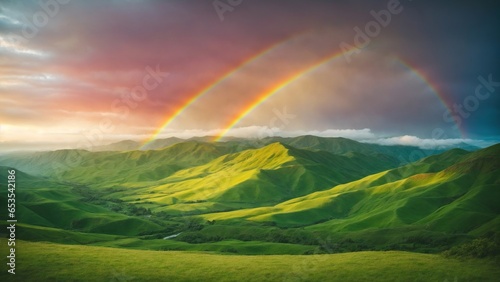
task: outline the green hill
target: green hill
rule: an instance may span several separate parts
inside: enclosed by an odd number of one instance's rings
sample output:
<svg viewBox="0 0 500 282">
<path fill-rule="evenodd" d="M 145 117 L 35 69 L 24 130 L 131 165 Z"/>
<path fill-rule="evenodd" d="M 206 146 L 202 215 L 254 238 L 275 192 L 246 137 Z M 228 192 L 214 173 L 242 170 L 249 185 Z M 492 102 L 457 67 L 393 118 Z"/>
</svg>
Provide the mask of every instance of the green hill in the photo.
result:
<svg viewBox="0 0 500 282">
<path fill-rule="evenodd" d="M 376 228 L 399 228 L 408 226 L 419 227 L 426 230 L 440 231 L 448 233 L 471 233 L 478 234 L 495 230 L 485 227 L 491 224 L 493 228 L 498 225 L 500 210 L 498 203 L 500 196 L 500 180 L 497 176 L 500 172 L 500 145 L 470 153 L 459 149 L 453 150 L 398 168 L 371 175 L 352 182 L 335 186 L 328 190 L 313 193 L 269 207 L 241 210 L 223 213 L 208 214 L 203 217 L 210 220 L 242 219 L 265 222 L 274 222 L 283 227 L 306 226 L 311 230 L 334 232 L 358 231 Z"/>
<path fill-rule="evenodd" d="M 0 164 L 7 166 L 14 167 L 27 173 L 40 176 L 49 176 L 53 177 L 62 172 L 72 169 L 81 165 L 84 160 L 90 156 L 96 156 L 97 154 L 104 155 L 109 155 L 109 152 L 93 153 L 83 150 L 56 150 L 58 151 L 38 152 L 26 152 L 12 153 L 0 156 Z"/>
<path fill-rule="evenodd" d="M 82 183 L 98 183 L 102 186 L 111 186 L 117 183 L 128 183 L 144 181 L 152 181 L 164 178 L 180 169 L 205 163 L 219 156 L 232 152 L 233 149 L 227 146 L 190 141 L 176 144 L 161 150 L 114 152 L 109 151 L 103 152 L 92 152 L 81 150 L 64 150 L 31 154 L 13 154 L 3 157 L 2 162 L 32 174 L 47 176 L 61 180 Z"/>
<path fill-rule="evenodd" d="M 123 140 L 125 141 L 120 141 L 118 142 L 100 146 L 95 146 L 91 148 L 91 151 L 96 151 L 94 152 L 101 151 L 126 151 L 137 150 L 141 147 L 140 143 L 132 140 Z"/>
<path fill-rule="evenodd" d="M 258 149 L 251 149 L 219 157 L 205 164 L 177 171 L 166 178 L 144 189 L 123 191 L 119 196 L 127 200 L 139 196 L 142 202 L 150 202 L 168 206 L 158 210 L 202 213 L 207 211 L 235 209 L 253 206 L 264 206 L 276 203 L 299 196 L 326 189 L 334 185 L 348 182 L 369 174 L 389 168 L 394 166 L 392 160 L 357 154 L 347 156 L 335 155 L 325 152 L 303 150 L 279 143 L 274 143 Z"/>
<path fill-rule="evenodd" d="M 143 149 L 146 150 L 157 150 L 161 149 L 186 141 L 186 140 L 180 138 L 170 137 L 172 138 L 161 139 L 157 139 L 148 144 L 145 145 Z"/>
<path fill-rule="evenodd" d="M 137 235 L 147 231 L 157 230 L 158 231 L 165 228 L 158 224 L 137 216 L 130 216 L 115 212 L 110 209 L 94 203 L 77 192 L 73 186 L 55 182 L 39 177 L 29 175 L 17 169 L 16 174 L 16 188 L 15 192 L 16 206 L 16 217 L 24 224 L 79 231 L 84 232 L 124 235 Z M 0 201 L 7 203 L 7 189 L 3 189 L 0 193 Z M 0 167 L 0 179 L 7 179 L 7 167 Z M 6 220 L 6 213 L 2 213 L 0 220 Z"/>
</svg>

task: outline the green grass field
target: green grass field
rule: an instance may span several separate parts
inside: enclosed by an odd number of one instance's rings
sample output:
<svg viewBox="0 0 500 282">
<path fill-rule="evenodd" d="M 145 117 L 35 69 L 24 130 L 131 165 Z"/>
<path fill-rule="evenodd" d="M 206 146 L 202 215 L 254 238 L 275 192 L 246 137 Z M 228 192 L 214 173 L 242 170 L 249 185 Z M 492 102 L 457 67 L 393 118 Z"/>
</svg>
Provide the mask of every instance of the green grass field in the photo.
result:
<svg viewBox="0 0 500 282">
<path fill-rule="evenodd" d="M 327 255 L 292 256 L 288 255 L 256 256 L 224 255 L 204 253 L 190 253 L 174 251 L 146 251 L 87 246 L 78 246 L 18 241 L 16 254 L 17 260 L 16 276 L 3 271 L 0 275 L 0 281 L 498 281 L 500 274 L 499 261 L 485 260 L 460 260 L 445 258 L 439 255 L 422 254 L 403 252 L 363 252 Z M 6 241 L 2 238 L 0 244 L 5 247 Z"/>
</svg>

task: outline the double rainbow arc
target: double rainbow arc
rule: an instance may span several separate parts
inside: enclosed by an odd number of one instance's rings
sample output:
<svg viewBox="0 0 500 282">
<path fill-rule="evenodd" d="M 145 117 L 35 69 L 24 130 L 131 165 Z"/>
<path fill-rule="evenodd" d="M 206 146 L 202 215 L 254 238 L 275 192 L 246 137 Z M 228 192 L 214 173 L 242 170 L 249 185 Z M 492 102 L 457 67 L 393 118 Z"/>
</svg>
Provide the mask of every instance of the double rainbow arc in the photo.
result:
<svg viewBox="0 0 500 282">
<path fill-rule="evenodd" d="M 302 71 L 296 73 L 280 82 L 261 94 L 230 121 L 219 134 L 215 137 L 213 141 L 219 141 L 242 120 L 263 103 L 299 78 L 306 75 L 320 67 L 331 62 L 332 61 L 342 55 L 346 55 L 357 50 L 355 47 L 343 52 L 338 52 L 323 59 Z M 438 90 L 437 84 L 432 82 L 424 73 L 414 66 L 399 58 L 395 60 L 401 65 L 408 69 L 427 85 L 438 98 L 443 105 L 451 112 L 451 103 L 442 92 Z M 465 132 L 459 126 L 462 136 L 465 136 Z"/>
<path fill-rule="evenodd" d="M 280 41 L 276 42 L 247 59 L 244 60 L 236 66 L 214 81 L 192 96 L 184 102 L 173 112 L 168 114 L 166 118 L 158 129 L 146 140 L 142 143 L 141 149 L 153 141 L 179 116 L 189 107 L 201 98 L 237 72 L 252 63 L 286 45 L 296 39 L 309 33 L 311 31 L 302 31 L 302 32 L 291 35 Z"/>
<path fill-rule="evenodd" d="M 218 135 L 216 135 L 213 141 L 219 141 L 236 125 L 258 107 L 273 96 L 278 93 L 285 88 L 298 79 L 314 71 L 322 66 L 327 64 L 342 56 L 346 55 L 359 49 L 354 47 L 350 49 L 343 51 L 338 51 L 332 54 L 305 68 L 304 68 L 290 76 L 281 81 L 262 93 L 239 113 L 233 118 L 231 120 Z"/>
<path fill-rule="evenodd" d="M 340 57 L 359 50 L 355 47 L 350 48 L 352 49 L 339 51 L 325 57 L 314 63 L 303 68 L 275 84 L 260 94 L 231 119 L 225 127 L 214 137 L 213 141 L 219 141 L 240 122 L 257 108 L 269 99 L 294 82 L 304 76 L 305 76 Z M 144 142 L 141 149 L 154 140 L 179 116 L 188 108 L 206 94 L 208 93 L 227 79 L 248 65 L 283 46 L 296 38 L 305 34 L 305 32 L 293 35 L 271 45 L 242 62 L 209 85 L 208 85 L 187 100 L 172 113 L 170 113 L 160 127 L 155 131 L 153 135 Z M 425 73 L 401 58 L 396 58 L 395 61 L 400 65 L 409 70 L 430 88 L 447 110 L 451 111 L 451 103 L 442 93 L 437 86 L 437 84 L 432 82 Z M 464 129 L 457 125 L 463 137 L 465 135 Z"/>
</svg>

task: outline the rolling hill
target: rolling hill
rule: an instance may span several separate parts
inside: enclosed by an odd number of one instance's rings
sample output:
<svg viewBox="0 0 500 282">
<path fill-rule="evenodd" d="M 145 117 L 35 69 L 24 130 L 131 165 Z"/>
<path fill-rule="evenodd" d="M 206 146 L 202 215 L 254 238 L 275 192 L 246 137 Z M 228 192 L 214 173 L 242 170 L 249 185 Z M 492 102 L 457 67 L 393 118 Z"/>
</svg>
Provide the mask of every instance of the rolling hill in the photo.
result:
<svg viewBox="0 0 500 282">
<path fill-rule="evenodd" d="M 234 148 L 221 145 L 188 141 L 175 144 L 162 150 L 113 152 L 115 151 L 91 152 L 84 150 L 63 150 L 46 152 L 9 154 L 0 158 L 2 162 L 31 174 L 55 178 L 67 181 L 76 181 L 82 183 L 89 182 L 94 183 L 101 182 L 105 183 L 128 182 L 145 180 L 150 181 L 161 179 L 178 170 L 198 164 L 202 164 L 222 155 L 232 152 Z"/>
<path fill-rule="evenodd" d="M 396 166 L 394 161 L 391 157 L 381 158 L 354 153 L 346 155 L 335 155 L 325 152 L 303 150 L 279 143 L 273 143 L 261 148 L 244 150 L 240 152 L 226 154 L 200 165 L 196 165 L 170 173 L 163 173 L 164 178 L 154 181 L 152 176 L 132 179 L 128 174 L 126 185 L 130 188 L 115 195 L 125 200 L 135 199 L 135 203 L 149 203 L 148 207 L 156 211 L 199 212 L 233 209 L 244 207 L 270 205 L 289 199 L 325 189 L 337 184 L 348 182 L 373 173 Z M 215 149 L 214 145 L 203 143 L 184 142 L 158 152 L 133 152 L 133 154 L 141 154 L 141 158 L 150 157 L 142 164 L 150 167 L 152 163 L 164 169 L 166 162 L 165 158 L 157 162 L 159 153 L 167 152 L 172 156 L 173 149 L 188 144 L 197 144 L 196 148 L 200 147 Z M 83 171 L 79 168 L 64 175 L 69 179 L 83 179 L 70 174 L 74 173 L 86 178 L 95 174 L 91 171 Z M 195 164 L 198 160 L 201 164 L 207 160 L 196 155 L 197 151 L 191 148 L 185 156 L 189 156 L 188 162 Z M 120 174 L 120 164 L 106 175 Z M 175 164 L 182 164 L 182 158 L 174 156 Z M 104 169 L 94 165 L 92 169 L 104 173 Z M 135 168 L 135 173 L 143 170 L 140 166 Z M 87 184 L 93 181 L 84 180 Z M 202 155 L 206 156 L 207 150 Z M 155 210 L 154 205 L 159 206 Z"/>
<path fill-rule="evenodd" d="M 141 144 L 138 142 L 131 140 L 125 140 L 105 145 L 91 147 L 90 151 L 98 152 L 101 151 L 128 151 L 137 150 L 140 148 Z"/>
<path fill-rule="evenodd" d="M 102 206 L 94 204 L 77 192 L 73 186 L 55 182 L 48 179 L 30 175 L 18 170 L 16 172 L 16 216 L 22 224 L 27 225 L 27 230 L 31 228 L 30 225 L 92 233 L 98 233 L 134 236 L 147 231 L 156 230 L 158 231 L 164 228 L 159 224 L 138 216 L 131 216 L 116 212 Z M 7 203 L 7 189 L 2 189 L 0 196 L 0 201 Z M 0 167 L 0 177 L 7 180 L 7 167 Z M 6 213 L 2 213 L 2 221 L 6 220 Z"/>
<path fill-rule="evenodd" d="M 471 153 L 459 149 L 451 150 L 440 155 L 432 156 L 402 167 L 378 173 L 344 184 L 337 185 L 327 190 L 316 192 L 271 206 L 202 215 L 206 220 L 227 221 L 249 221 L 275 224 L 282 227 L 305 227 L 306 230 L 343 237 L 360 237 L 369 240 L 375 239 L 385 242 L 401 240 L 414 234 L 426 234 L 426 237 L 461 234 L 469 236 L 483 236 L 489 233 L 500 231 L 500 209 L 498 203 L 500 196 L 500 180 L 497 176 L 500 172 L 500 144 Z M 385 234 L 376 234 L 378 230 L 384 230 Z"/>
</svg>

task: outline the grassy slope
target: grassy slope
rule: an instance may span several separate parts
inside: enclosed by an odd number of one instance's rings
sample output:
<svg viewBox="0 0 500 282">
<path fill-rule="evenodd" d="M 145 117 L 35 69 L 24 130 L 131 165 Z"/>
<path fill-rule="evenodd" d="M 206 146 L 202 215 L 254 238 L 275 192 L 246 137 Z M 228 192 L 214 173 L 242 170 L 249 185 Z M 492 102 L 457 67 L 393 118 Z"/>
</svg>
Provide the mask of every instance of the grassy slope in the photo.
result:
<svg viewBox="0 0 500 282">
<path fill-rule="evenodd" d="M 500 171 L 499 161 L 500 145 L 473 153 L 468 153 L 462 150 L 452 150 L 437 156 L 433 156 L 407 166 L 376 174 L 345 184 L 336 186 L 329 190 L 314 193 L 287 201 L 274 206 L 203 215 L 208 220 L 246 219 L 256 221 L 272 221 L 281 226 L 303 226 L 325 221 L 329 222 L 312 226 L 310 230 L 347 231 L 355 231 L 373 228 L 389 228 L 413 225 L 437 231 L 443 231 L 451 233 L 460 232 L 473 232 L 477 228 L 476 235 L 493 229 L 481 227 L 485 225 L 497 226 L 500 210 L 497 203 L 500 197 L 499 180 L 497 176 Z"/>
<path fill-rule="evenodd" d="M 108 152 L 93 153 L 83 150 L 56 150 L 58 151 L 36 152 L 28 152 L 14 153 L 0 156 L 0 163 L 5 166 L 13 167 L 32 175 L 42 176 L 46 176 L 50 175 L 53 179 L 58 173 L 72 169 L 80 165 L 82 161 L 91 156 L 104 155 L 109 155 L 114 153 Z"/>
<path fill-rule="evenodd" d="M 316 152 L 297 149 L 278 143 L 273 143 L 262 148 L 246 150 L 242 152 L 224 155 L 205 164 L 181 170 L 162 180 L 163 184 L 153 184 L 141 190 L 131 190 L 115 195 L 128 200 L 140 198 L 142 202 L 151 202 L 171 206 L 158 210 L 176 211 L 196 211 L 201 212 L 269 205 L 331 187 L 336 184 L 348 182 L 370 174 L 393 166 L 393 161 L 353 153 L 345 156 L 335 155 L 325 152 Z"/>
<path fill-rule="evenodd" d="M 19 281 L 54 281 L 58 280 L 85 281 L 127 281 L 131 280 L 150 281 L 497 281 L 500 276 L 500 269 L 493 261 L 479 260 L 460 261 L 435 255 L 400 252 L 364 252 L 328 255 L 292 256 L 243 256 L 188 253 L 127 250 L 110 248 L 83 246 L 73 246 L 44 243 L 34 243 L 17 241 L 17 262 L 16 275 L 8 277 L 7 271 L 0 272 L 0 280 Z M 6 241 L 2 239 L 0 244 L 5 245 Z"/>
<path fill-rule="evenodd" d="M 29 175 L 19 170 L 16 173 L 16 216 L 22 223 L 41 226 L 63 229 L 74 229 L 78 231 L 122 235 L 136 235 L 146 231 L 157 230 L 164 229 L 159 225 L 138 217 L 133 217 L 110 211 L 110 210 L 100 206 L 82 201 L 81 197 L 73 191 L 71 186 L 49 181 L 43 178 Z M 0 202 L 7 203 L 6 189 L 0 190 Z M 0 166 L 0 179 L 6 179 L 7 168 Z M 2 220 L 7 215 L 2 212 Z"/>
<path fill-rule="evenodd" d="M 91 183 L 95 186 L 112 186 L 117 183 L 143 182 L 159 180 L 183 168 L 203 164 L 220 156 L 233 152 L 234 148 L 220 144 L 212 144 L 190 141 L 172 145 L 161 150 L 155 151 L 97 152 L 91 152 L 83 150 L 64 150 L 26 154 L 14 154 L 1 157 L 2 162 L 31 174 L 48 176 L 61 180 L 82 183 Z"/>
<path fill-rule="evenodd" d="M 79 166 L 72 170 L 64 172 L 62 176 L 65 179 L 81 183 L 89 183 L 94 186 L 107 187 L 116 186 L 125 183 L 129 185 L 136 183 L 151 182 L 160 180 L 184 168 L 203 164 L 212 160 L 220 156 L 231 152 L 231 148 L 214 144 L 202 143 L 190 141 L 172 145 L 161 150 L 155 151 L 138 151 L 107 153 L 101 156 L 97 153 L 86 158 Z"/>
<path fill-rule="evenodd" d="M 21 223 L 16 224 L 16 238 L 29 241 L 55 242 L 62 244 L 70 244 L 83 245 L 92 244 L 100 242 L 107 242 L 119 240 L 125 238 L 124 236 L 81 232 L 65 230 L 55 228 L 38 226 Z M 0 228 L 5 229 L 8 224 L 0 223 Z"/>
<path fill-rule="evenodd" d="M 434 156 L 402 169 L 404 175 L 418 167 L 427 168 L 428 173 L 419 173 L 409 177 L 380 185 L 369 186 L 365 190 L 371 196 L 353 206 L 349 216 L 343 220 L 333 220 L 315 227 L 313 229 L 326 227 L 331 230 L 359 230 L 377 227 L 403 226 L 410 224 L 414 226 L 422 226 L 428 229 L 450 233 L 463 232 L 472 232 L 486 224 L 490 224 L 500 213 L 498 202 L 500 195 L 498 172 L 500 172 L 500 144 L 480 151 L 468 154 L 457 151 L 450 151 L 439 156 Z M 447 163 L 451 165 L 441 170 Z M 355 189 L 353 186 L 347 189 Z"/>
</svg>

